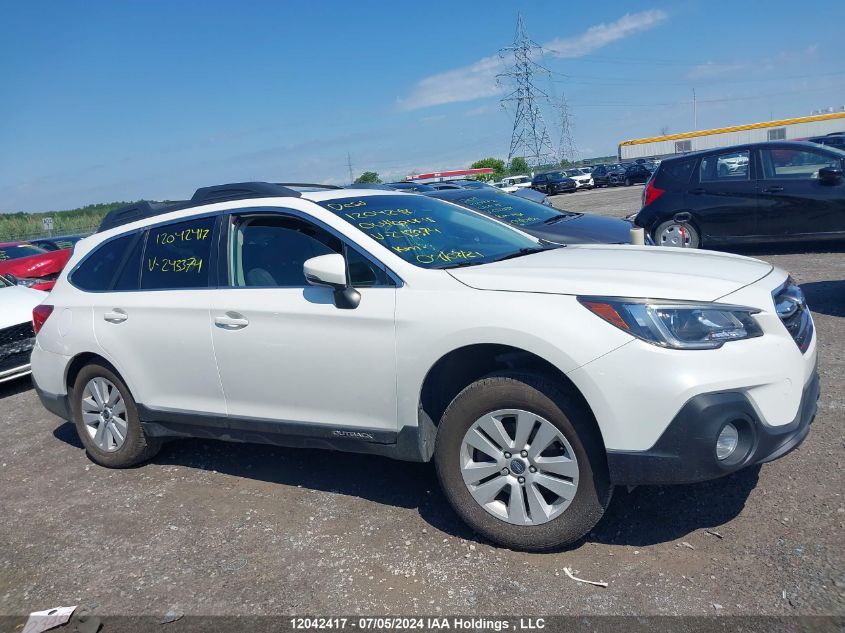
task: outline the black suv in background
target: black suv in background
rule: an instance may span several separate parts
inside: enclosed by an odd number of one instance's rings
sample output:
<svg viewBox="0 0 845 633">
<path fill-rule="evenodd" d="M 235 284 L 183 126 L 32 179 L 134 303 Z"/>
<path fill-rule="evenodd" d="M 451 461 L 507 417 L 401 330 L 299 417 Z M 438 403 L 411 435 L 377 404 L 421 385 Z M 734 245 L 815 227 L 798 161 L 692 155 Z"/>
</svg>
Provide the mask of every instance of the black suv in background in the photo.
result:
<svg viewBox="0 0 845 633">
<path fill-rule="evenodd" d="M 532 179 L 531 186 L 533 189 L 552 195 L 573 192 L 577 189 L 577 183 L 560 171 L 553 171 L 544 173 L 538 174 Z"/>
<path fill-rule="evenodd" d="M 623 183 L 627 186 L 644 183 L 651 177 L 651 172 L 645 164 L 635 163 L 625 165 L 625 170 L 623 176 Z"/>
<path fill-rule="evenodd" d="M 624 182 L 625 167 L 620 164 L 612 164 L 610 165 L 600 165 L 594 168 L 591 174 L 596 188 L 604 186 L 604 187 L 615 186 Z"/>
<path fill-rule="evenodd" d="M 825 145 L 845 150 L 845 132 L 835 132 L 824 136 L 814 137 L 807 139 L 809 141 L 818 144 Z"/>
<path fill-rule="evenodd" d="M 689 247 L 712 246 L 739 243 L 798 241 L 809 239 L 845 239 L 845 182 L 843 178 L 845 151 L 813 143 L 781 141 L 750 144 L 705 151 L 663 160 L 644 190 L 641 209 L 633 221 L 652 236 L 657 245 Z"/>
</svg>

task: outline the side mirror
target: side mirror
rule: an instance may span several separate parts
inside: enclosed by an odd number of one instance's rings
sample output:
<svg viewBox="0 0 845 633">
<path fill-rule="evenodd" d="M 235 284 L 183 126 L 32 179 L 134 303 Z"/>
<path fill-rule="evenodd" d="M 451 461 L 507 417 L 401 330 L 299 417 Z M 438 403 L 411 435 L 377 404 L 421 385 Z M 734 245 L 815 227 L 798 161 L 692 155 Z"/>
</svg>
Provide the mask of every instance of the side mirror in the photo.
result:
<svg viewBox="0 0 845 633">
<path fill-rule="evenodd" d="M 819 170 L 818 177 L 820 181 L 831 183 L 839 182 L 843 177 L 843 169 L 832 167 L 824 167 Z"/>
<path fill-rule="evenodd" d="M 304 276 L 311 285 L 333 288 L 334 292 L 335 305 L 340 309 L 355 309 L 360 303 L 360 293 L 351 286 L 348 281 L 346 262 L 343 256 L 339 254 L 329 254 L 307 259 L 303 265 Z"/>
</svg>

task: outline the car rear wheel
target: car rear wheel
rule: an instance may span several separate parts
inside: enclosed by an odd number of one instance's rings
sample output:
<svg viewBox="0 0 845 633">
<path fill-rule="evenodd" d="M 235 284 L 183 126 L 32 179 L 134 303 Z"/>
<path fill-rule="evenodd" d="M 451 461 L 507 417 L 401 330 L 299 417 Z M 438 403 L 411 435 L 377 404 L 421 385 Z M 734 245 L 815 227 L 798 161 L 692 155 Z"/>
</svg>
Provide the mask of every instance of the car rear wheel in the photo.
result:
<svg viewBox="0 0 845 633">
<path fill-rule="evenodd" d="M 688 223 L 681 223 L 671 220 L 659 225 L 655 231 L 653 237 L 656 245 L 663 246 L 689 248 L 699 248 L 700 244 L 700 237 L 698 232 L 695 227 Z"/>
<path fill-rule="evenodd" d="M 83 368 L 76 377 L 73 390 L 73 412 L 75 425 L 79 436 L 90 458 L 98 464 L 113 468 L 126 468 L 150 459 L 160 450 L 161 441 L 146 436 L 142 428 L 134 399 L 123 381 L 112 369 L 100 364 L 90 364 Z"/>
<path fill-rule="evenodd" d="M 439 425 L 435 451 L 435 462 L 440 483 L 453 508 L 471 528 L 495 542 L 514 549 L 541 551 L 557 548 L 581 539 L 598 521 L 607 507 L 612 492 L 602 443 L 590 415 L 577 400 L 543 377 L 529 374 L 501 373 L 476 381 L 463 390 L 450 404 Z"/>
</svg>

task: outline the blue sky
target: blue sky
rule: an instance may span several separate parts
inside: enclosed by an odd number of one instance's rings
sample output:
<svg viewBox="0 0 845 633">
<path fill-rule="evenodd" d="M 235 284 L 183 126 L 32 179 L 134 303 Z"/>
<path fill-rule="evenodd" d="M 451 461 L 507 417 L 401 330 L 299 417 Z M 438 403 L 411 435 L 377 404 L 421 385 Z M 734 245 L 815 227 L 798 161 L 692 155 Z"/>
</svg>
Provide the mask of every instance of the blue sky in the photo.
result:
<svg viewBox="0 0 845 633">
<path fill-rule="evenodd" d="M 699 128 L 809 114 L 812 109 L 845 106 L 845 62 L 841 41 L 845 2 L 821 2 L 795 14 L 794 5 L 766 2 L 540 2 L 201 2 L 162 1 L 5 2 L 0 29 L 0 211 L 42 211 L 116 200 L 185 198 L 201 185 L 253 179 L 342 183 L 348 181 L 347 152 L 356 175 L 368 169 L 395 179 L 415 171 L 464 167 L 479 157 L 507 155 L 512 120 L 499 106 L 494 76 L 500 68 L 496 51 L 513 40 L 517 12 L 522 12 L 530 36 L 547 50 L 540 61 L 553 72 L 553 81 L 538 80 L 553 97 L 565 95 L 570 105 L 575 144 L 581 157 L 614 154 L 619 140 L 693 129 L 692 90 L 697 90 Z M 550 135 L 556 144 L 559 133 L 549 112 Z"/>
</svg>

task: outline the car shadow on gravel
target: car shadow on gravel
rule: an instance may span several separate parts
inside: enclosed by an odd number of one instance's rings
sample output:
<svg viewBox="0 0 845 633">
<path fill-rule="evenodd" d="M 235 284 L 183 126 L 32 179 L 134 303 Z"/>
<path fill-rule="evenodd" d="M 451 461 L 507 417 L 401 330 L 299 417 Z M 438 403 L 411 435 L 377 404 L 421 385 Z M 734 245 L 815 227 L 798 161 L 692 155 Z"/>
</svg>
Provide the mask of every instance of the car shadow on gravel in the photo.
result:
<svg viewBox="0 0 845 633">
<path fill-rule="evenodd" d="M 834 281 L 824 281 L 803 283 L 801 286 L 811 312 L 840 317 L 845 317 L 845 280 L 838 280 Z"/>
<path fill-rule="evenodd" d="M 676 540 L 698 530 L 717 527 L 733 519 L 742 511 L 751 492 L 757 485 L 761 466 L 757 465 L 742 470 L 722 478 L 702 483 L 668 486 L 641 486 L 629 491 L 623 487 L 617 487 L 607 513 L 586 539 L 590 542 L 621 545 L 646 546 Z"/>
<path fill-rule="evenodd" d="M 476 542 L 484 542 L 460 520 L 440 491 L 433 464 L 403 462 L 377 456 L 310 449 L 295 449 L 262 445 L 230 443 L 199 439 L 184 439 L 167 443 L 152 463 L 213 471 L 239 477 L 286 486 L 306 488 L 361 498 L 384 505 L 417 510 L 422 519 L 434 528 L 452 536 Z M 624 488 L 618 487 L 606 515 L 586 539 L 590 542 L 642 546 L 675 540 L 699 529 L 717 527 L 738 515 L 758 481 L 759 465 L 718 480 L 699 484 L 663 487 L 638 487 L 629 492 Z M 69 421 L 55 428 L 54 437 L 82 450 L 74 427 Z M 582 541 L 568 549 L 580 548 Z"/>
</svg>

